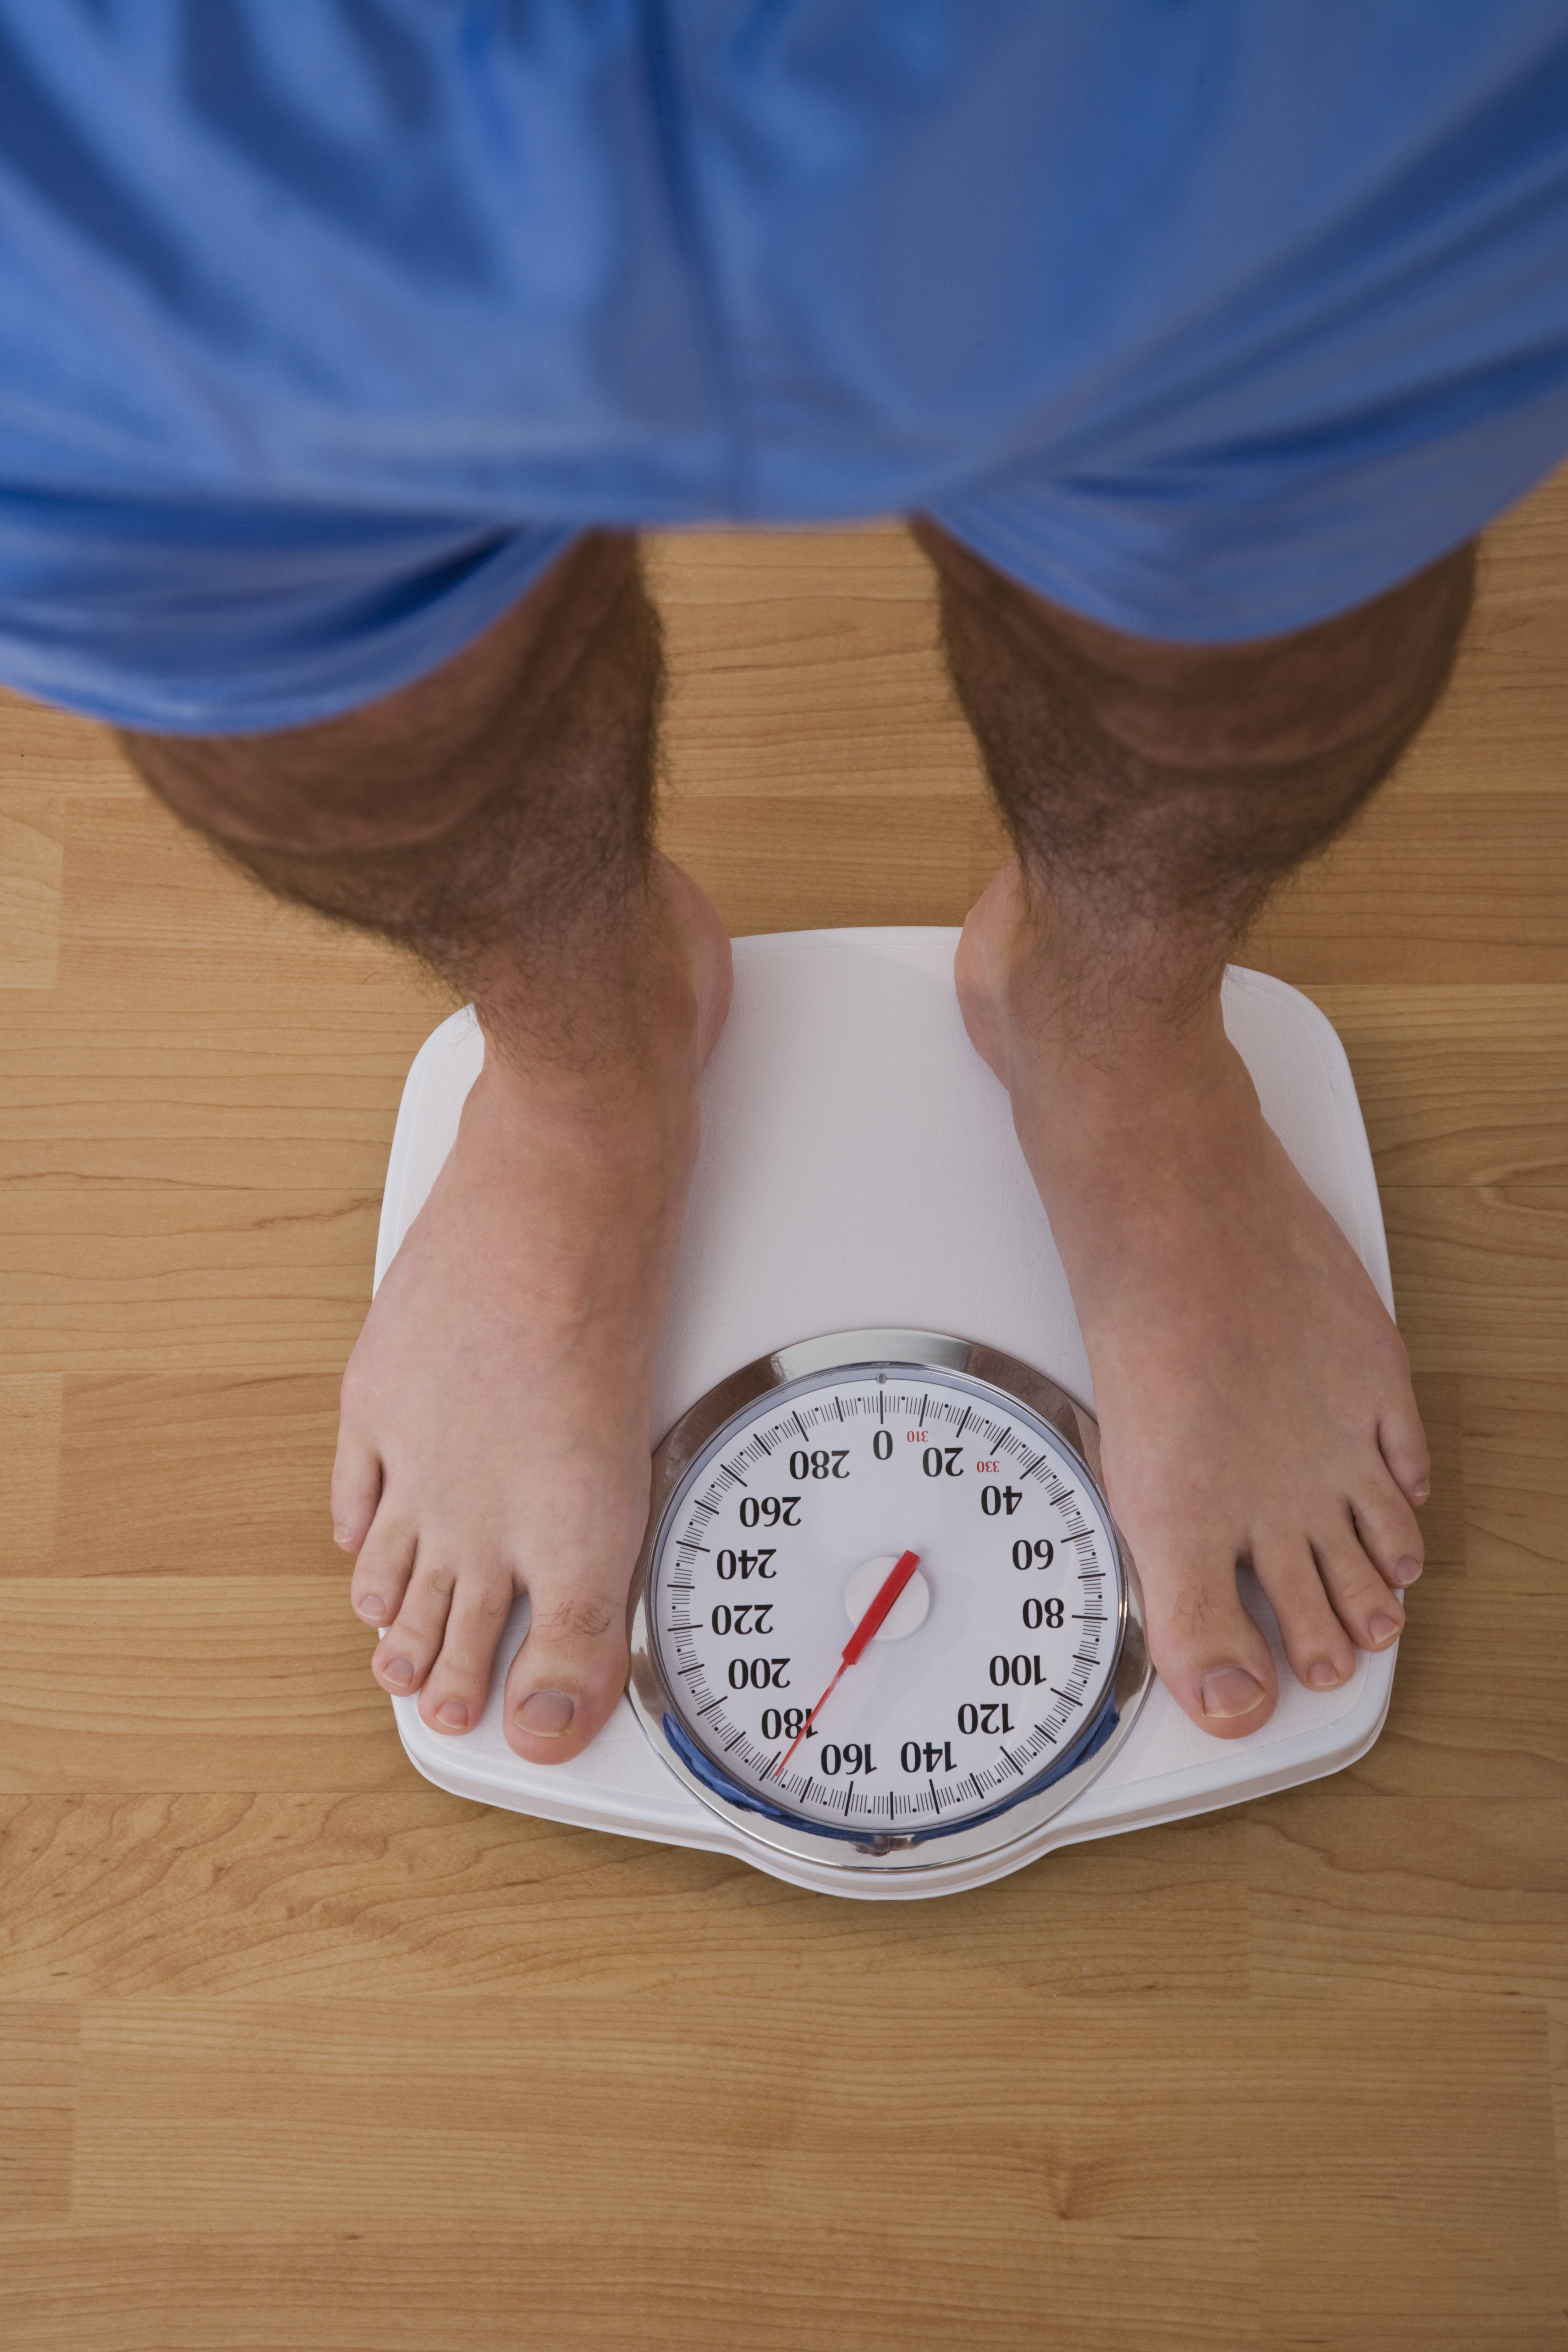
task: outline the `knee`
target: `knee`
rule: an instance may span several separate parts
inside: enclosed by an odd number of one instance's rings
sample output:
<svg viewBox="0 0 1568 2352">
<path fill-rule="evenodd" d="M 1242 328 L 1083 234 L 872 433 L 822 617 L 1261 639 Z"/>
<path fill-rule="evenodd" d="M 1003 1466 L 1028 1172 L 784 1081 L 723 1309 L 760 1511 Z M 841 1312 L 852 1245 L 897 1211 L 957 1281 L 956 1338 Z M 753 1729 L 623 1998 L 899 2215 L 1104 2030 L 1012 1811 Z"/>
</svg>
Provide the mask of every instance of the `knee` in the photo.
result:
<svg viewBox="0 0 1568 2352">
<path fill-rule="evenodd" d="M 1407 740 L 1432 709 L 1447 677 L 1470 606 L 1476 548 L 1470 541 L 1367 603 L 1289 635 L 1219 645 L 1179 644 L 1131 635 L 1063 609 L 1007 577 L 923 520 L 914 534 L 939 573 L 947 654 L 966 708 L 1005 686 L 1085 713 L 1093 729 L 1138 761 L 1180 772 L 1271 771 L 1317 762 L 1363 744 Z"/>
<path fill-rule="evenodd" d="M 609 623 L 623 616 L 614 638 L 648 638 L 657 667 L 657 625 L 641 587 L 635 537 L 608 531 L 586 534 L 507 613 L 441 667 L 369 704 L 307 727 L 243 736 L 177 737 L 121 730 L 119 740 L 138 773 L 183 821 L 237 847 L 287 854 L 365 853 L 417 847 L 452 832 L 499 791 L 518 786 L 535 746 L 548 738 L 557 707 Z"/>
</svg>

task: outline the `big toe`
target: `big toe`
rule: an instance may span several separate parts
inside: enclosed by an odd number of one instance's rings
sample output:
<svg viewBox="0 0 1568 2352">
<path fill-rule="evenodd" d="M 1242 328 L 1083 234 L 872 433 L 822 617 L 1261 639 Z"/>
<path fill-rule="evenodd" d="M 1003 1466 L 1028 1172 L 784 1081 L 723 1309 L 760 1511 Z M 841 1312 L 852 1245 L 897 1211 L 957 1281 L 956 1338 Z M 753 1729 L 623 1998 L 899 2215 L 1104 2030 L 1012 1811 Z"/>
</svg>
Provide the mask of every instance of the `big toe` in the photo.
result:
<svg viewBox="0 0 1568 2352">
<path fill-rule="evenodd" d="M 1278 1698 L 1277 1679 L 1267 1640 L 1239 1599 L 1234 1559 L 1218 1551 L 1208 1560 L 1170 1564 L 1155 1554 L 1141 1562 L 1151 1655 L 1161 1677 L 1184 1712 L 1207 1733 L 1220 1738 L 1237 1738 L 1260 1727 L 1272 1713 Z"/>
<path fill-rule="evenodd" d="M 509 1671 L 503 1718 L 506 1740 L 527 1761 L 542 1764 L 564 1762 L 580 1753 L 607 1720 L 625 1687 L 628 1657 L 625 1596 L 592 1586 L 558 1586 L 537 1579 L 531 1588 L 531 1630 Z"/>
</svg>

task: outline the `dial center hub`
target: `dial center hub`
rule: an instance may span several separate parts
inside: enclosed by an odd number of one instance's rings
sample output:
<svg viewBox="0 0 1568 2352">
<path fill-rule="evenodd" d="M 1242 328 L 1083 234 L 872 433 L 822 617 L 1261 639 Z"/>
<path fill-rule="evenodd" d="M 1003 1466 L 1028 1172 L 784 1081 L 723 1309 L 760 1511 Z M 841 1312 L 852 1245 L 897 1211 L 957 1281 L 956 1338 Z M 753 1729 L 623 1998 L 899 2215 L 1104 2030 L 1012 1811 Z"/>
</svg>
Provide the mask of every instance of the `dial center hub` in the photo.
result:
<svg viewBox="0 0 1568 2352">
<path fill-rule="evenodd" d="M 914 1633 L 925 1621 L 931 1607 L 931 1588 L 922 1570 L 916 1569 L 873 1639 L 874 1643 L 900 1640 Z M 870 1558 L 853 1572 L 844 1589 L 844 1608 L 851 1628 L 859 1623 L 900 1556 L 890 1552 Z"/>
</svg>

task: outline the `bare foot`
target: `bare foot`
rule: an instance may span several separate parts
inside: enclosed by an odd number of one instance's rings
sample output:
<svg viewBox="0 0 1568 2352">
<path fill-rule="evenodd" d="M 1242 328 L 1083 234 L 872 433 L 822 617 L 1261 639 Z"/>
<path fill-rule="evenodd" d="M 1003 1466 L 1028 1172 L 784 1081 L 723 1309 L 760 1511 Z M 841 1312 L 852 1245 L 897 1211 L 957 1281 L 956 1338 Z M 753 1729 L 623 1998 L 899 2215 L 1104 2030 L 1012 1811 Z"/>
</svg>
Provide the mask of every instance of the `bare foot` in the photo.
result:
<svg viewBox="0 0 1568 2352">
<path fill-rule="evenodd" d="M 1101 1057 L 1086 1058 L 1043 1008 L 1042 955 L 1015 866 L 990 885 L 965 924 L 956 971 L 970 1039 L 1010 1090 L 1016 1129 L 1066 1266 L 1091 1365 L 1109 1497 L 1140 1567 L 1155 1665 L 1182 1707 L 1209 1733 L 1237 1738 L 1266 1722 L 1279 1696 L 1268 1643 L 1237 1596 L 1236 1564 L 1250 1563 L 1276 1612 L 1293 1673 L 1310 1688 L 1337 1687 L 1353 1671 L 1353 1646 L 1378 1651 L 1397 1638 L 1405 1618 L 1397 1590 L 1420 1573 L 1423 1549 L 1412 1506 L 1426 1498 L 1430 1466 L 1403 1346 L 1357 1257 L 1264 1122 L 1248 1075 L 1214 1017 L 1165 1059 L 1152 1055 L 1133 1087 Z"/>
<path fill-rule="evenodd" d="M 357 1555 L 351 1598 L 363 1622 L 388 1630 L 372 1662 L 378 1681 L 397 1696 L 418 1692 L 420 1715 L 435 1730 L 460 1734 L 479 1720 L 498 1643 L 516 1593 L 531 1594 L 531 1629 L 508 1675 L 503 1718 L 508 1743 L 531 1762 L 563 1761 L 581 1752 L 612 1712 L 626 1677 L 626 1596 L 649 1506 L 651 1374 L 697 1144 L 696 1079 L 722 1024 L 730 991 L 729 943 L 714 908 L 682 874 L 660 859 L 654 873 L 662 942 L 638 992 L 638 1048 L 591 1075 L 521 1073 L 492 1049 L 465 1106 L 456 1146 L 381 1286 L 346 1370 L 331 1503 L 338 1540 Z"/>
</svg>

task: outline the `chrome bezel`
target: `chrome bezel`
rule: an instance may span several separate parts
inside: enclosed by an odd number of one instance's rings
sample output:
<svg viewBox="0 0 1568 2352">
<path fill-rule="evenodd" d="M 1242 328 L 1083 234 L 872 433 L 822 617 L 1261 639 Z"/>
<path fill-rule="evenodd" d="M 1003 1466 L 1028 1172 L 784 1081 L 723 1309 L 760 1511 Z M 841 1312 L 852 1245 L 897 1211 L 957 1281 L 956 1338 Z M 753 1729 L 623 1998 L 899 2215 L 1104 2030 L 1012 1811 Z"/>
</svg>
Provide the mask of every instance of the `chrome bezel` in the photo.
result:
<svg viewBox="0 0 1568 2352">
<path fill-rule="evenodd" d="M 654 1452 L 649 1519 L 630 1592 L 630 1700 L 657 1753 L 692 1794 L 747 1839 L 846 1874 L 911 1874 L 995 1855 L 1031 1838 L 1097 1779 L 1126 1739 L 1152 1678 L 1135 1563 L 1111 1517 L 1100 1483 L 1098 1424 L 1057 1382 L 999 1350 L 947 1335 L 904 1329 L 875 1328 L 830 1334 L 787 1347 L 746 1365 L 708 1391 L 679 1419 Z M 731 1780 L 732 1797 L 725 1793 L 723 1767 L 701 1750 L 718 1786 L 690 1769 L 664 1728 L 668 1712 L 690 1739 L 652 1637 L 647 1584 L 673 1505 L 692 1466 L 724 1430 L 773 1391 L 824 1373 L 904 1369 L 941 1369 L 964 1375 L 1035 1414 L 1080 1466 L 1106 1514 L 1119 1587 L 1116 1646 L 1104 1696 L 1067 1756 L 983 1817 L 962 1825 L 856 1841 L 837 1832 L 759 1811 L 752 1792 Z"/>
</svg>

